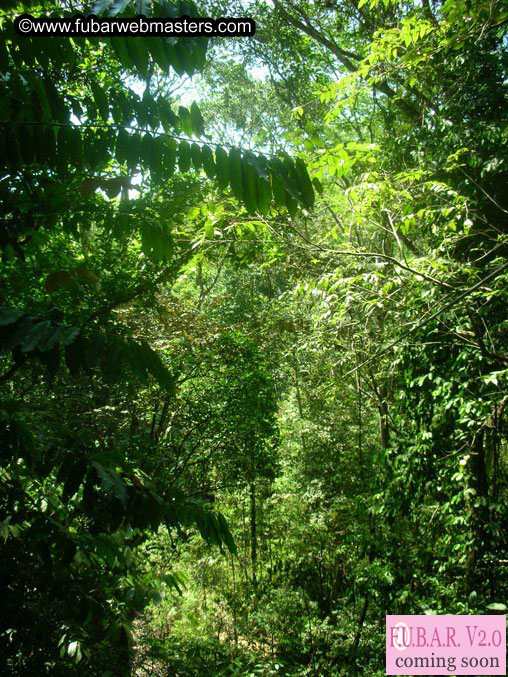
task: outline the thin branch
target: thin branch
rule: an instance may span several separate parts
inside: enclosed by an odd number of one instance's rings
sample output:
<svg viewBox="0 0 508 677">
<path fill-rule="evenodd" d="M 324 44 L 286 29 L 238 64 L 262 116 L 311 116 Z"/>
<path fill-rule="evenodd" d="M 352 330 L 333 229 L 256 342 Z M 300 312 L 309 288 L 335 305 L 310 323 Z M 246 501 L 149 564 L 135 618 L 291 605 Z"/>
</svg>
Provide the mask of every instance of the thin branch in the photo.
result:
<svg viewBox="0 0 508 677">
<path fill-rule="evenodd" d="M 166 137 L 181 141 L 185 141 L 189 143 L 193 143 L 218 147 L 225 147 L 238 150 L 243 153 L 252 152 L 252 150 L 240 147 L 234 144 L 214 142 L 208 139 L 204 140 L 197 138 L 191 138 L 159 131 L 144 127 L 132 127 L 129 125 L 124 125 L 106 122 L 93 122 L 76 124 L 72 123 L 29 121 L 18 121 L 0 120 L 0 126 L 12 126 L 16 127 L 21 125 L 32 126 L 54 127 L 91 128 L 124 129 L 142 133 L 147 132 L 157 137 Z M 278 157 L 279 155 L 273 153 L 263 152 L 264 155 L 272 157 Z M 284 152 L 284 156 L 297 157 Z"/>
<path fill-rule="evenodd" d="M 412 268 L 393 257 L 386 254 L 374 252 L 354 252 L 342 250 L 329 249 L 313 243 L 309 240 L 299 231 L 293 226 L 293 230 L 304 240 L 314 248 L 327 253 L 343 256 L 350 256 L 362 258 L 380 258 L 390 262 L 398 267 L 407 271 L 437 285 L 452 290 L 456 290 L 455 286 L 439 280 L 427 274 Z"/>
<path fill-rule="evenodd" d="M 361 59 L 360 55 L 348 51 L 340 47 L 330 40 L 314 27 L 310 22 L 304 23 L 288 12 L 279 0 L 272 0 L 274 6 L 279 13 L 292 25 L 308 35 L 331 51 L 344 66 L 351 72 L 356 72 L 358 69 L 358 64 L 354 63 L 353 58 L 357 61 Z M 421 125 L 421 113 L 410 103 L 403 99 L 396 99 L 395 104 L 416 124 Z M 373 88 L 392 99 L 396 96 L 396 92 L 392 88 L 386 81 L 373 84 Z"/>
<path fill-rule="evenodd" d="M 508 268 L 508 262 L 495 270 L 470 288 L 461 293 L 459 296 L 453 299 L 447 304 L 428 317 L 419 322 L 397 339 L 384 348 L 378 351 L 372 356 L 356 367 L 348 371 L 342 378 L 345 378 L 364 366 L 384 355 L 410 335 L 455 305 L 464 298 L 478 289 L 491 279 Z"/>
<path fill-rule="evenodd" d="M 302 31 L 327 48 L 336 56 L 347 69 L 353 72 L 357 70 L 357 65 L 351 59 L 359 60 L 360 56 L 351 52 L 344 50 L 323 35 L 309 23 L 303 23 L 286 10 L 279 0 L 272 0 L 275 8 L 290 24 Z"/>
</svg>

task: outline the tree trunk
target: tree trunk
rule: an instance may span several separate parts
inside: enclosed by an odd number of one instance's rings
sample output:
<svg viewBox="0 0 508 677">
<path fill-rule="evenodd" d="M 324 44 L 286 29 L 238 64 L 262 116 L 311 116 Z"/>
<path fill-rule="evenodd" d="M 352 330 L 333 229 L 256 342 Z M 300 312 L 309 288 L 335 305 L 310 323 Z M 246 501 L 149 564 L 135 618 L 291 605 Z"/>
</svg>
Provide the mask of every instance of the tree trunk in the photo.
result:
<svg viewBox="0 0 508 677">
<path fill-rule="evenodd" d="M 250 520 L 251 542 L 251 556 L 252 578 L 252 583 L 255 588 L 257 585 L 257 523 L 256 500 L 256 490 L 255 483 L 253 480 L 250 484 Z"/>
<path fill-rule="evenodd" d="M 471 455 L 471 469 L 473 477 L 473 487 L 476 491 L 476 495 L 471 502 L 472 529 L 474 538 L 473 548 L 468 562 L 469 576 L 471 581 L 481 575 L 477 568 L 483 554 L 488 548 L 488 535 L 486 527 L 488 520 L 488 509 L 486 504 L 488 497 L 488 481 L 485 456 L 485 443 L 483 429 L 475 435 L 473 445 L 473 451 Z M 478 507 L 473 507 L 477 499 L 480 499 Z"/>
<path fill-rule="evenodd" d="M 386 388 L 384 385 L 379 388 L 380 396 L 380 400 L 378 404 L 379 415 L 380 431 L 381 445 L 382 449 L 388 449 L 389 445 L 388 408 L 386 399 L 387 395 Z"/>
</svg>

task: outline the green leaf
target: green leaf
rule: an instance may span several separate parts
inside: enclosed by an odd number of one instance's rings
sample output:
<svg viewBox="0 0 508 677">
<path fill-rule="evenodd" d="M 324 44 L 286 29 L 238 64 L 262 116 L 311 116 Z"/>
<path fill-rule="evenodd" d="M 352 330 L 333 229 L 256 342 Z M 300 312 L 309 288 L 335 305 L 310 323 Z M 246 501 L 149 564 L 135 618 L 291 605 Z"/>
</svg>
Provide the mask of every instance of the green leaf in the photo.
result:
<svg viewBox="0 0 508 677">
<path fill-rule="evenodd" d="M 168 59 L 176 73 L 181 76 L 185 73 L 185 67 L 181 60 L 179 53 L 177 53 L 175 46 L 165 42 L 164 45 Z"/>
<path fill-rule="evenodd" d="M 158 103 L 156 102 L 147 89 L 145 89 L 143 96 L 138 105 L 138 121 L 141 126 L 149 125 L 152 129 L 156 130 L 160 124 Z"/>
<path fill-rule="evenodd" d="M 151 0 L 135 0 L 135 11 L 136 15 L 140 14 L 147 17 L 151 17 L 152 13 L 152 4 Z"/>
<path fill-rule="evenodd" d="M 60 330 L 58 338 L 58 341 L 61 346 L 67 346 L 74 342 L 80 333 L 80 329 L 77 327 L 62 325 L 60 325 Z"/>
<path fill-rule="evenodd" d="M 123 164 L 127 161 L 129 150 L 130 136 L 124 128 L 120 128 L 116 141 L 115 152 L 115 158 L 119 164 Z"/>
<path fill-rule="evenodd" d="M 176 114 L 173 111 L 168 101 L 163 98 L 159 98 L 158 102 L 159 114 L 160 119 L 164 129 L 167 133 L 173 129 L 180 131 L 180 121 Z"/>
<path fill-rule="evenodd" d="M 229 160 L 228 155 L 224 149 L 220 146 L 217 146 L 215 154 L 217 179 L 220 190 L 225 190 L 229 184 Z"/>
<path fill-rule="evenodd" d="M 248 212 L 251 214 L 255 214 L 258 207 L 256 190 L 257 176 L 256 172 L 252 164 L 248 160 L 245 155 L 241 160 L 242 173 L 243 200 Z"/>
<path fill-rule="evenodd" d="M 221 539 L 225 544 L 230 552 L 234 555 L 238 554 L 237 553 L 237 548 L 233 537 L 229 528 L 229 526 L 224 516 L 219 511 L 216 514 L 218 529 Z"/>
<path fill-rule="evenodd" d="M 286 199 L 285 182 L 283 178 L 279 172 L 275 170 L 272 170 L 271 174 L 272 190 L 274 198 L 275 203 L 279 208 L 284 209 L 286 208 Z"/>
<path fill-rule="evenodd" d="M 162 137 L 158 136 L 153 139 L 151 148 L 150 163 L 150 167 L 153 177 L 158 181 L 161 177 L 161 173 L 163 168 L 163 164 L 165 148 L 164 140 Z"/>
<path fill-rule="evenodd" d="M 202 71 L 206 65 L 206 61 L 208 42 L 208 38 L 204 36 L 193 39 L 193 54 L 195 66 L 198 71 Z"/>
<path fill-rule="evenodd" d="M 177 154 L 177 144 L 174 139 L 166 137 L 164 140 L 163 154 L 162 165 L 163 170 L 166 177 L 171 177 L 175 171 Z"/>
<path fill-rule="evenodd" d="M 263 215 L 267 214 L 270 208 L 272 199 L 272 195 L 271 191 L 270 182 L 264 178 L 258 177 L 257 185 L 258 195 L 258 202 L 259 210 Z"/>
<path fill-rule="evenodd" d="M 17 309 L 5 307 L 1 306 L 0 309 L 0 326 L 5 326 L 16 322 L 26 314 L 24 312 Z"/>
<path fill-rule="evenodd" d="M 98 476 L 96 468 L 93 467 L 89 469 L 87 474 L 83 489 L 82 500 L 82 506 L 85 512 L 92 513 L 97 503 L 97 494 L 94 487 L 98 484 Z"/>
<path fill-rule="evenodd" d="M 97 108 L 103 120 L 107 122 L 109 118 L 109 106 L 107 97 L 105 93 L 100 86 L 96 83 L 92 81 L 90 85 Z"/>
<path fill-rule="evenodd" d="M 42 338 L 51 327 L 51 322 L 48 320 L 47 320 L 34 323 L 30 330 L 26 334 L 21 342 L 21 350 L 24 352 L 29 352 L 34 350 L 38 345 L 39 340 Z"/>
<path fill-rule="evenodd" d="M 199 108 L 194 101 L 191 105 L 190 114 L 192 122 L 193 129 L 196 136 L 201 136 L 204 132 L 204 121 L 201 112 Z"/>
<path fill-rule="evenodd" d="M 288 193 L 286 193 L 286 204 L 289 214 L 293 219 L 298 210 L 298 204 L 297 200 Z"/>
<path fill-rule="evenodd" d="M 199 145 L 195 143 L 192 143 L 191 148 L 191 154 L 192 162 L 194 167 L 198 172 L 202 166 L 202 160 L 201 149 Z"/>
<path fill-rule="evenodd" d="M 170 63 L 168 56 L 164 47 L 163 38 L 157 36 L 153 36 L 147 43 L 149 51 L 153 59 L 165 74 L 169 71 Z"/>
<path fill-rule="evenodd" d="M 171 259 L 173 250 L 173 239 L 169 229 L 142 222 L 141 228 L 142 244 L 143 253 L 149 258 L 157 262 L 166 262 Z"/>
<path fill-rule="evenodd" d="M 184 140 L 179 143 L 178 162 L 179 170 L 183 173 L 188 172 L 191 166 L 191 147 L 187 141 Z"/>
<path fill-rule="evenodd" d="M 185 134 L 189 136 L 192 136 L 194 132 L 193 120 L 192 119 L 191 114 L 187 108 L 183 106 L 179 106 L 178 113 L 180 120 L 180 125 Z"/>
<path fill-rule="evenodd" d="M 62 126 L 58 128 L 57 145 L 57 155 L 56 160 L 57 166 L 56 168 L 59 175 L 64 176 L 69 173 L 69 153 L 71 142 L 71 134 L 70 129 L 66 126 Z"/>
<path fill-rule="evenodd" d="M 83 147 L 81 130 L 74 126 L 69 128 L 70 155 L 69 160 L 74 169 L 78 170 L 82 168 L 83 164 Z"/>
<path fill-rule="evenodd" d="M 43 132 L 43 141 L 42 148 L 44 151 L 44 157 L 38 157 L 38 161 L 43 162 L 50 167 L 55 167 L 57 154 L 57 144 L 55 134 L 53 127 L 47 126 Z"/>
<path fill-rule="evenodd" d="M 209 146 L 205 144 L 201 150 L 203 167 L 208 178 L 211 179 L 215 178 L 216 174 L 216 166 L 214 161 L 213 154 Z"/>
<path fill-rule="evenodd" d="M 298 184 L 303 200 L 305 206 L 310 210 L 314 205 L 315 199 L 313 186 L 304 162 L 299 157 L 295 161 L 295 167 Z"/>
<path fill-rule="evenodd" d="M 71 657 L 72 657 L 76 654 L 78 646 L 78 642 L 76 641 L 72 641 L 67 647 L 67 654 Z"/>
<path fill-rule="evenodd" d="M 148 131 L 142 136 L 141 149 L 141 159 L 145 168 L 151 169 L 152 148 L 152 144 L 153 140 L 151 135 Z"/>
<path fill-rule="evenodd" d="M 269 178 L 267 163 L 266 159 L 262 156 L 257 156 L 252 153 L 248 153 L 249 161 L 253 166 L 258 176 L 268 180 Z"/>
<path fill-rule="evenodd" d="M 128 497 L 126 485 L 119 473 L 114 468 L 106 468 L 94 460 L 93 464 L 97 471 L 102 483 L 102 487 L 107 491 L 111 491 L 116 498 L 120 501 L 124 509 L 127 507 L 127 501 Z"/>
<path fill-rule="evenodd" d="M 139 164 L 141 153 L 141 149 L 142 139 L 139 133 L 135 132 L 136 133 L 130 135 L 128 147 L 127 152 L 127 166 L 130 171 L 134 171 Z"/>
<path fill-rule="evenodd" d="M 143 370 L 145 374 L 149 374 L 158 382 L 160 386 L 170 391 L 174 389 L 175 383 L 175 379 L 165 367 L 159 355 L 145 343 L 139 343 L 131 340 L 128 344 L 128 349 L 127 353 L 132 367 L 134 371 L 138 370 L 138 374 L 142 376 L 139 370 Z"/>
<path fill-rule="evenodd" d="M 185 587 L 184 583 L 181 579 L 181 575 L 174 573 L 169 574 L 164 574 L 161 578 L 168 586 L 173 588 L 177 591 L 179 595 L 183 595 L 183 590 Z"/>
<path fill-rule="evenodd" d="M 149 258 L 157 259 L 155 252 L 157 245 L 154 229 L 149 223 L 143 222 L 141 225 L 141 238 L 142 250 L 145 256 Z"/>
<path fill-rule="evenodd" d="M 74 464 L 71 469 L 64 484 L 63 492 L 62 496 L 64 501 L 67 500 L 76 494 L 79 488 L 82 483 L 87 470 L 87 460 L 82 459 Z"/>
<path fill-rule="evenodd" d="M 295 165 L 290 157 L 287 156 L 283 158 L 282 165 L 285 171 L 286 181 L 286 190 L 296 203 L 301 202 L 299 203 L 305 204 L 303 198 L 300 187 L 300 182 Z"/>
<path fill-rule="evenodd" d="M 96 0 L 92 6 L 90 10 L 90 14 L 100 15 L 105 13 L 110 8 L 114 1 L 115 0 Z"/>
<path fill-rule="evenodd" d="M 318 193 L 319 195 L 323 195 L 323 187 L 320 181 L 317 177 L 314 177 L 312 180 L 313 185 L 315 189 Z"/>
<path fill-rule="evenodd" d="M 125 40 L 128 54 L 139 73 L 142 77 L 146 78 L 148 70 L 149 58 L 146 46 L 146 40 L 139 37 L 127 37 Z M 146 38 L 148 40 L 154 38 Z"/>
<path fill-rule="evenodd" d="M 7 352 L 21 347 L 21 343 L 34 326 L 34 318 L 24 315 L 17 322 L 7 330 L 2 330 L 0 345 L 0 352 Z"/>
<path fill-rule="evenodd" d="M 60 342 L 58 341 L 59 335 L 59 327 L 50 327 L 45 333 L 39 340 L 38 344 L 38 348 L 41 352 L 45 352 L 55 347 Z"/>
<path fill-rule="evenodd" d="M 131 2 L 133 0 L 113 0 L 113 5 L 109 12 L 109 16 L 115 16 L 125 11 L 125 10 Z"/>
<path fill-rule="evenodd" d="M 193 54 L 191 50 L 187 48 L 185 41 L 184 43 L 185 38 L 180 38 L 174 47 L 175 53 L 180 64 L 183 69 L 187 74 L 191 76 L 195 73 L 196 69 L 196 63 Z"/>
<path fill-rule="evenodd" d="M 50 79 L 47 78 L 43 81 L 46 98 L 49 104 L 53 120 L 62 123 L 67 123 L 69 120 L 69 113 L 57 89 L 54 84 Z"/>
<path fill-rule="evenodd" d="M 58 345 L 67 345 L 73 341 L 79 333 L 79 328 L 63 325 L 59 325 L 55 327 L 52 327 L 52 331 L 48 332 L 44 337 L 40 339 L 38 348 L 42 353 L 52 349 Z"/>
<path fill-rule="evenodd" d="M 496 611 L 503 612 L 507 610 L 507 606 L 505 604 L 499 603 L 492 603 L 487 606 L 488 610 L 492 611 Z"/>
<path fill-rule="evenodd" d="M 239 201 L 243 201 L 242 167 L 242 162 L 240 152 L 234 148 L 229 151 L 229 175 L 232 192 Z"/>
<path fill-rule="evenodd" d="M 110 38 L 110 43 L 120 63 L 125 70 L 130 70 L 134 64 L 129 52 L 127 46 L 126 38 L 119 36 L 115 36 Z"/>
</svg>

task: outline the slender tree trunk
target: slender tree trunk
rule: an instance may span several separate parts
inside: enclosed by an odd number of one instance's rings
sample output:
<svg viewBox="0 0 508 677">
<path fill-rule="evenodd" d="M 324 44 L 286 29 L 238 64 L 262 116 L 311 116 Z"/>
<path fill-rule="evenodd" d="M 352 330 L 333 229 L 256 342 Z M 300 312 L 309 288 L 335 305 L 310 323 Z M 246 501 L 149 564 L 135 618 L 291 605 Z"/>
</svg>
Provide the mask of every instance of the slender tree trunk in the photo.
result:
<svg viewBox="0 0 508 677">
<path fill-rule="evenodd" d="M 353 661 L 357 650 L 359 645 L 364 624 L 369 604 L 369 598 L 366 594 L 359 621 L 359 625 L 352 645 L 350 651 L 350 657 Z"/>
<path fill-rule="evenodd" d="M 357 402 L 357 417 L 358 433 L 357 444 L 358 462 L 360 477 L 363 487 L 364 481 L 363 454 L 362 425 L 362 403 L 359 372 L 357 369 L 356 374 Z"/>
<path fill-rule="evenodd" d="M 485 438 L 484 431 L 482 430 L 475 435 L 473 445 L 473 451 L 471 455 L 471 469 L 473 477 L 473 483 L 476 495 L 471 504 L 472 527 L 474 538 L 474 545 L 468 562 L 469 576 L 470 581 L 474 585 L 473 580 L 482 574 L 478 570 L 478 564 L 483 554 L 488 548 L 488 534 L 486 529 L 488 521 L 488 510 L 486 504 L 488 497 L 488 480 L 485 455 Z M 480 499 L 478 507 L 474 507 L 475 499 Z"/>
<path fill-rule="evenodd" d="M 255 589 L 257 584 L 257 523 L 256 500 L 256 489 L 255 482 L 251 480 L 250 487 L 250 521 L 251 543 L 251 556 L 252 578 L 252 583 Z"/>
<path fill-rule="evenodd" d="M 293 364 L 295 380 L 295 385 L 297 400 L 300 421 L 300 425 L 303 425 L 303 410 L 301 394 L 298 364 L 295 354 L 293 354 Z M 301 434 L 302 451 L 306 454 L 306 441 L 304 433 L 302 429 Z"/>
<path fill-rule="evenodd" d="M 480 431 L 475 437 L 473 446 L 474 452 L 472 456 L 472 467 L 474 478 L 475 486 L 478 496 L 487 498 L 488 494 L 488 482 L 485 457 L 484 432 Z"/>
<path fill-rule="evenodd" d="M 243 545 L 244 543 L 243 551 L 243 555 L 241 559 L 244 584 L 247 585 L 249 579 L 248 570 L 248 558 L 247 554 L 248 550 L 248 530 L 246 518 L 246 509 L 245 502 L 243 494 L 241 500 L 242 509 Z"/>
<path fill-rule="evenodd" d="M 380 400 L 378 405 L 380 428 L 381 447 L 386 450 L 389 446 L 390 436 L 389 434 L 388 417 L 387 393 L 386 387 L 384 385 L 379 388 Z"/>
<path fill-rule="evenodd" d="M 238 640 L 237 617 L 237 601 L 236 584 L 235 571 L 234 560 L 234 556 L 235 555 L 231 554 L 232 579 L 233 595 L 233 622 L 234 630 L 233 628 L 234 635 L 234 639 L 235 647 L 239 646 L 238 645 Z"/>
<path fill-rule="evenodd" d="M 269 557 L 269 563 L 270 561 L 269 570 L 269 579 L 270 585 L 272 585 L 273 579 L 273 564 L 272 541 L 272 537 L 271 524 L 269 524 L 268 527 L 268 535 Z"/>
</svg>

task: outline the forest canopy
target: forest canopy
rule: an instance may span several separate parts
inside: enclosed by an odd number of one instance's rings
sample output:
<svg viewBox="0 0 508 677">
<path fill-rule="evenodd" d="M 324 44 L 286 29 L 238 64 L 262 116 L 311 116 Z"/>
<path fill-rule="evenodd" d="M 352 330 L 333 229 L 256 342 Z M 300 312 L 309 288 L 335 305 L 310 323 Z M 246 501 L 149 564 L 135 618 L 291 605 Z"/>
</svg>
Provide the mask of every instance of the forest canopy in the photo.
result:
<svg viewBox="0 0 508 677">
<path fill-rule="evenodd" d="M 508 190 L 508 8 L 502 0 L 198 0 L 3 0 L 0 10 L 0 487 L 0 673 L 19 675 L 285 675 L 292 676 L 385 675 L 385 615 L 389 614 L 489 614 L 506 612 L 508 551 Z M 254 36 L 22 35 L 19 16 L 68 20 L 77 15 L 107 19 L 245 18 L 256 22 Z"/>
</svg>

